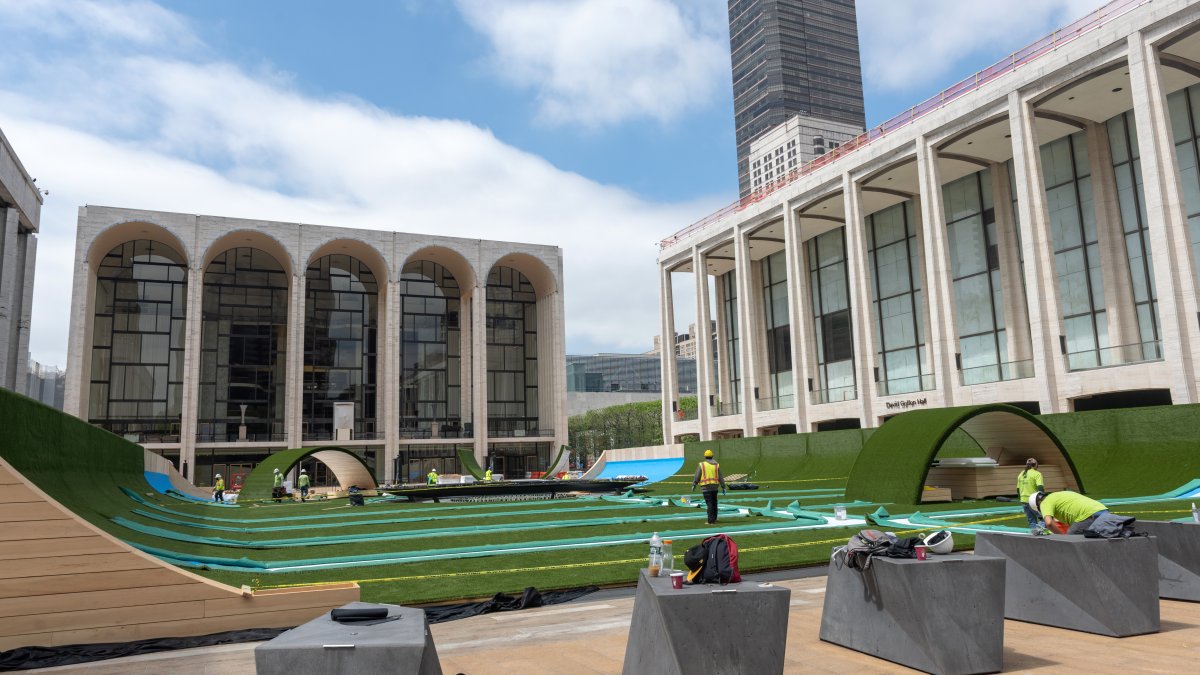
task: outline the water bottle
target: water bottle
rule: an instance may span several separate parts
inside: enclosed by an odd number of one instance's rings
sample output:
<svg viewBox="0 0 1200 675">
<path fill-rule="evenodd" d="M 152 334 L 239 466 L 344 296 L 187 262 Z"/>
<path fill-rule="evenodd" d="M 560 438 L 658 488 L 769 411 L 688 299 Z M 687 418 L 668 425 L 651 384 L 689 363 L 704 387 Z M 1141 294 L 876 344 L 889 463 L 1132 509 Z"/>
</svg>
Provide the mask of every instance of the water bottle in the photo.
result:
<svg viewBox="0 0 1200 675">
<path fill-rule="evenodd" d="M 663 542 L 656 531 L 649 541 L 650 546 L 648 570 L 649 576 L 654 577 L 658 577 L 662 569 L 663 553 Z"/>
<path fill-rule="evenodd" d="M 670 540 L 664 540 L 662 550 L 662 570 L 664 574 L 668 574 L 674 570 L 674 561 L 672 541 Z"/>
<path fill-rule="evenodd" d="M 1200 523 L 1200 509 L 1197 508 L 1196 503 L 1193 502 L 1191 506 L 1193 522 Z"/>
</svg>

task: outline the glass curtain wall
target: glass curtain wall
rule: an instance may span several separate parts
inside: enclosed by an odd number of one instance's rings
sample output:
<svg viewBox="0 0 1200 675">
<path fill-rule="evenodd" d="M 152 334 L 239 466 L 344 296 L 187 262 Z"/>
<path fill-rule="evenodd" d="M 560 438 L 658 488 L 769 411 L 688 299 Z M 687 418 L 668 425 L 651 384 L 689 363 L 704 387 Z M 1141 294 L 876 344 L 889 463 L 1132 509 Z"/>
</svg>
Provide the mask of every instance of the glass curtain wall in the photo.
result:
<svg viewBox="0 0 1200 675">
<path fill-rule="evenodd" d="M 925 352 L 924 313 L 920 259 L 912 200 L 907 200 L 866 217 L 867 244 L 872 286 L 875 342 L 878 347 L 879 364 L 876 376 L 880 395 L 895 395 L 931 389 L 933 384 L 930 360 Z"/>
<path fill-rule="evenodd" d="M 816 383 L 810 383 L 813 404 L 856 399 L 855 373 L 845 236 L 844 228 L 838 228 L 807 241 L 807 260 L 810 282 L 815 341 L 816 369 Z"/>
<path fill-rule="evenodd" d="M 1107 123 L 1125 246 L 1129 269 L 1133 301 L 1138 324 L 1139 344 L 1123 347 L 1120 356 L 1126 362 L 1162 359 L 1158 317 L 1158 310 L 1152 258 L 1148 236 L 1148 219 L 1146 213 L 1136 127 L 1133 112 L 1129 111 L 1110 119 Z"/>
<path fill-rule="evenodd" d="M 304 342 L 305 360 L 303 391 L 303 436 L 305 440 L 329 440 L 334 438 L 334 402 L 354 402 L 353 439 L 376 438 L 378 285 L 371 270 L 359 260 L 343 253 L 321 257 L 306 269 Z"/>
<path fill-rule="evenodd" d="M 768 396 L 760 405 L 765 410 L 777 409 L 793 406 L 793 381 L 785 251 L 779 251 L 764 258 L 760 263 L 762 280 L 764 317 L 764 326 L 766 333 L 767 364 L 769 389 Z"/>
<path fill-rule="evenodd" d="M 244 247 L 229 250 L 217 256 L 204 272 L 198 441 L 239 441 L 241 405 L 245 406 L 246 441 L 278 441 L 284 439 L 284 393 L 287 345 L 288 283 L 287 275 L 275 257 L 259 249 Z"/>
<path fill-rule="evenodd" d="M 115 247 L 101 260 L 97 274 L 94 309 L 88 421 L 116 434 L 134 436 L 138 442 L 179 442 L 181 419 L 187 268 L 182 256 L 164 243 L 137 239 Z"/>
<path fill-rule="evenodd" d="M 1078 132 L 1042 146 L 1041 153 L 1048 212 L 1054 245 L 1060 304 L 1065 333 L 1065 351 L 1069 371 L 1111 364 L 1104 289 L 1096 223 L 1094 218 L 1092 188 L 1085 132 Z"/>
<path fill-rule="evenodd" d="M 727 391 L 727 400 L 718 400 L 715 412 L 716 416 L 740 413 L 741 390 L 740 365 L 738 356 L 740 341 L 740 324 L 738 314 L 736 271 L 732 270 L 718 277 L 723 293 L 723 301 L 726 324 L 726 336 L 725 353 L 728 360 L 728 369 L 729 387 Z"/>
<path fill-rule="evenodd" d="M 1009 363 L 996 221 L 991 186 L 991 170 L 986 169 L 946 184 L 943 188 L 943 202 L 946 215 L 959 343 L 958 361 L 963 385 L 970 385 L 1010 379 L 1021 376 L 1024 369 L 1017 364 Z"/>
<path fill-rule="evenodd" d="M 461 408 L 461 345 L 460 330 L 461 290 L 457 281 L 445 267 L 426 259 L 408 262 L 403 269 L 399 286 L 401 310 L 400 432 L 402 437 L 415 438 L 439 437 L 444 438 L 471 437 L 471 419 L 463 420 Z"/>
<path fill-rule="evenodd" d="M 489 436 L 500 437 L 551 435 L 553 430 L 539 428 L 536 294 L 528 279 L 516 269 L 499 266 L 493 268 L 488 277 L 487 300 L 488 430 Z"/>
<path fill-rule="evenodd" d="M 1189 239 L 1191 246 L 1191 256 L 1196 285 L 1200 286 L 1200 148 L 1200 84 L 1168 95 L 1168 103 L 1188 222 Z"/>
</svg>

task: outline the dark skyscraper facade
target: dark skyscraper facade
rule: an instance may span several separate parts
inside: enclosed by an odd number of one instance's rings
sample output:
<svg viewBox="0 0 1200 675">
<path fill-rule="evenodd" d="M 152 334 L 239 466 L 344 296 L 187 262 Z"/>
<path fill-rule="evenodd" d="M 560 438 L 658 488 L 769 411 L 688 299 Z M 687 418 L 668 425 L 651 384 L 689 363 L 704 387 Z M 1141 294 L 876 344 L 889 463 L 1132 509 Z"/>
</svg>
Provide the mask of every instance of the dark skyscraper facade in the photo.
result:
<svg viewBox="0 0 1200 675">
<path fill-rule="evenodd" d="M 742 196 L 750 191 L 749 157 L 751 143 L 763 133 L 798 115 L 863 127 L 865 119 L 855 5 L 854 0 L 728 0 L 739 185 Z"/>
</svg>

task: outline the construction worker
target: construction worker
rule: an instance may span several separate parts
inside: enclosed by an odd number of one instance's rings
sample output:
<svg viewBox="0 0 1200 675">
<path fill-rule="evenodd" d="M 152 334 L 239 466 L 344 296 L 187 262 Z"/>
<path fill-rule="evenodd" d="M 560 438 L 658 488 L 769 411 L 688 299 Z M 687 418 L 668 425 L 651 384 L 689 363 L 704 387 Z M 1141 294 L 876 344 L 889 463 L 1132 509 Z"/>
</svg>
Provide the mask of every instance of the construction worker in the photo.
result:
<svg viewBox="0 0 1200 675">
<path fill-rule="evenodd" d="M 1018 477 L 1017 483 L 1019 496 L 1031 533 L 1035 535 L 1049 534 L 1036 510 L 1029 505 L 1029 498 L 1039 492 L 1044 492 L 1044 482 L 1042 474 L 1038 470 L 1038 461 L 1032 457 L 1026 460 L 1026 468 Z"/>
<path fill-rule="evenodd" d="M 305 501 L 309 491 L 310 483 L 310 478 L 307 474 L 305 469 L 301 469 L 298 481 L 299 488 L 301 497 L 301 501 Z"/>
<path fill-rule="evenodd" d="M 713 450 L 704 450 L 704 461 L 700 462 L 696 471 L 691 489 L 694 491 L 697 485 L 700 485 L 707 507 L 707 524 L 715 524 L 717 520 L 717 492 L 718 484 L 723 495 L 726 491 L 725 482 L 718 463 L 714 458 Z"/>
<path fill-rule="evenodd" d="M 225 484 L 221 474 L 215 474 L 215 483 L 213 493 L 214 502 L 218 502 L 219 503 L 224 501 L 223 496 L 225 488 Z"/>
<path fill-rule="evenodd" d="M 1038 492 L 1029 498 L 1029 504 L 1044 520 L 1046 527 L 1053 530 L 1055 522 L 1068 526 L 1067 534 L 1082 534 L 1089 529 L 1098 517 L 1109 513 L 1107 507 L 1101 503 L 1076 492 L 1068 491 L 1062 491 L 1049 494 Z"/>
<path fill-rule="evenodd" d="M 273 476 L 274 478 L 272 496 L 275 502 L 280 502 L 284 494 L 283 481 L 283 476 L 279 468 L 275 468 Z"/>
<path fill-rule="evenodd" d="M 427 476 L 427 485 L 434 486 L 438 484 L 438 473 L 435 467 L 434 469 L 433 467 Z"/>
<path fill-rule="evenodd" d="M 490 466 L 486 471 L 484 480 L 489 482 L 493 480 L 493 471 Z"/>
</svg>

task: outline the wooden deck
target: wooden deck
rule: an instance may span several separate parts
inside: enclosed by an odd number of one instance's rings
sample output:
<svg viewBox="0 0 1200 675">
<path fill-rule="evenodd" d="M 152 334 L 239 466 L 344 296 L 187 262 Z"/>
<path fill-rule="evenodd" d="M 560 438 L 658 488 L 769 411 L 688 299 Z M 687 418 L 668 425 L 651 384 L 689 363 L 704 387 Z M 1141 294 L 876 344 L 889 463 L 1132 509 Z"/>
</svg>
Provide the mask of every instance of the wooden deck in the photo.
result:
<svg viewBox="0 0 1200 675">
<path fill-rule="evenodd" d="M 524 675 L 621 673 L 633 602 L 632 596 L 507 613 L 486 615 L 432 626 L 444 673 L 474 675 L 515 672 Z M 1168 673 L 1192 672 L 1200 660 L 1200 604 L 1162 600 L 1162 633 L 1117 639 L 1011 621 L 1005 623 L 1005 672 Z M 906 668 L 820 641 L 818 632 L 826 578 L 822 577 L 775 582 L 793 589 L 786 656 L 786 673 L 827 673 L 844 672 L 879 673 L 915 672 Z M 88 673 L 118 675 L 208 673 L 235 674 L 254 673 L 253 644 L 225 646 L 53 669 L 43 672 L 69 672 L 86 668 Z"/>
</svg>

